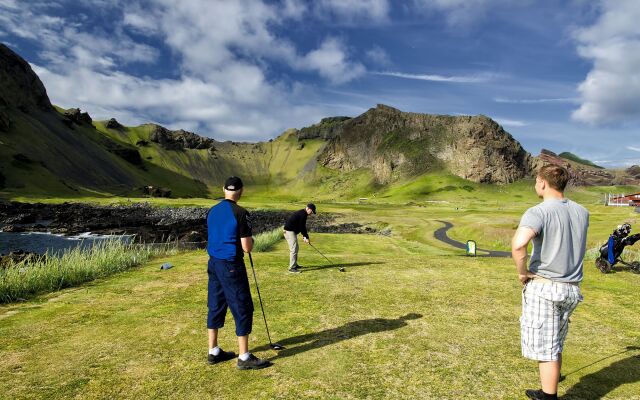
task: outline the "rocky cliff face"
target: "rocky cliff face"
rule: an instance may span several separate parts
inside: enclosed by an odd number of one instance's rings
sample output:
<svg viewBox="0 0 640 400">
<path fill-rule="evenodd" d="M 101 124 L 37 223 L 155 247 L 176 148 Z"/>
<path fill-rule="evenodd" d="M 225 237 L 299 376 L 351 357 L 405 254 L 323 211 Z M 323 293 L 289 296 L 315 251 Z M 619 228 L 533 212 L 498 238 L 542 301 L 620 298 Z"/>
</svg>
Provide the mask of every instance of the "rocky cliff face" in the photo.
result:
<svg viewBox="0 0 640 400">
<path fill-rule="evenodd" d="M 150 137 L 150 141 L 157 143 L 164 148 L 170 150 L 197 149 L 208 149 L 212 154 L 215 150 L 215 142 L 213 139 L 200 136 L 194 133 L 183 130 L 171 131 L 159 125 L 152 124 L 153 130 Z"/>
<path fill-rule="evenodd" d="M 0 131 L 7 131 L 13 122 L 10 116 L 16 109 L 26 114 L 35 110 L 42 110 L 47 111 L 53 109 L 43 84 L 33 71 L 28 63 L 6 46 L 0 43 Z"/>
<path fill-rule="evenodd" d="M 47 95 L 45 87 L 26 61 L 19 56 L 6 46 L 0 43 L 0 106 L 17 108 L 25 112 L 27 112 L 35 108 L 43 110 L 51 110 L 52 106 Z"/>
<path fill-rule="evenodd" d="M 569 185 L 578 186 L 587 186 L 598 185 L 602 186 L 613 185 L 635 185 L 640 184 L 640 173 L 635 177 L 633 173 L 636 169 L 630 168 L 625 171 L 618 171 L 608 170 L 595 166 L 590 166 L 568 160 L 547 149 L 542 149 L 541 154 L 533 159 L 532 170 L 536 170 L 545 165 L 551 164 L 564 166 L 569 171 L 570 177 Z M 640 172 L 640 167 L 637 171 Z"/>
<path fill-rule="evenodd" d="M 340 116 L 336 117 L 332 117 L 324 118 L 317 124 L 300 129 L 297 134 L 299 140 L 319 138 L 327 140 L 332 139 L 341 134 L 346 121 L 350 120 L 350 117 Z"/>
<path fill-rule="evenodd" d="M 640 180 L 640 166 L 638 165 L 634 165 L 625 170 L 625 172 L 634 178 Z"/>
<path fill-rule="evenodd" d="M 497 183 L 508 183 L 531 175 L 532 158 L 517 141 L 490 118 L 483 116 L 452 116 L 406 113 L 381 104 L 357 117 L 333 123 L 332 130 L 335 134 L 319 158 L 320 163 L 329 168 L 349 171 L 370 167 L 379 183 L 386 184 L 398 178 L 413 176 L 430 170 L 447 169 L 454 174 L 474 182 Z"/>
</svg>

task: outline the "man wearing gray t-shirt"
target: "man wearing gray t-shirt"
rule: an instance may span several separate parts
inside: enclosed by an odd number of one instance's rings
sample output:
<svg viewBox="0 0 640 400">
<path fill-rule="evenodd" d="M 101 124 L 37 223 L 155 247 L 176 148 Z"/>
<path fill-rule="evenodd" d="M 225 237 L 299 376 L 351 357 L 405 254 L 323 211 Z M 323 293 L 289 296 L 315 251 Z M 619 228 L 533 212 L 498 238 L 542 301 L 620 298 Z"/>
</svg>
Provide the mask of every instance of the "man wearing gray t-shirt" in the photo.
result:
<svg viewBox="0 0 640 400">
<path fill-rule="evenodd" d="M 527 210 L 523 216 L 512 241 L 512 256 L 516 265 L 520 281 L 523 285 L 522 300 L 521 333 L 522 353 L 524 357 L 538 361 L 542 389 L 536 390 L 526 389 L 526 395 L 532 399 L 557 399 L 557 389 L 562 361 L 562 352 L 568 329 L 569 318 L 582 298 L 579 285 L 583 277 L 583 260 L 586 248 L 586 240 L 589 221 L 589 213 L 584 207 L 564 197 L 564 191 L 569 179 L 568 171 L 563 167 L 555 165 L 548 165 L 541 168 L 537 174 L 535 188 L 537 194 L 543 202 Z M 528 269 L 526 264 L 528 243 L 534 241 Z"/>
</svg>

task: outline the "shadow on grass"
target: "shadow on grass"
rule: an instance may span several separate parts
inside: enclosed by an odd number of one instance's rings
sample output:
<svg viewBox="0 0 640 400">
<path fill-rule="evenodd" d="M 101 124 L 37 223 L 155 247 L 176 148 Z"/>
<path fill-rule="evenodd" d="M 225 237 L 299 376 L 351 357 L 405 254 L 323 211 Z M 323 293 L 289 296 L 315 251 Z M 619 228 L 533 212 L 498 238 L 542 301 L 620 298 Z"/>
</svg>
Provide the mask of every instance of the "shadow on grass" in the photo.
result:
<svg viewBox="0 0 640 400">
<path fill-rule="evenodd" d="M 640 272 L 635 272 L 638 270 L 635 270 L 632 268 L 628 266 L 621 265 L 617 265 L 613 267 L 609 273 L 624 272 L 628 272 L 632 273 L 639 274 Z"/>
<path fill-rule="evenodd" d="M 351 267 L 364 266 L 378 264 L 384 264 L 384 262 L 356 262 L 352 263 L 339 263 L 323 265 L 307 267 L 301 267 L 303 272 L 319 270 L 328 269 L 328 268 Z"/>
<path fill-rule="evenodd" d="M 582 377 L 578 383 L 568 389 L 562 399 L 600 399 L 620 386 L 626 384 L 631 384 L 640 381 L 640 354 L 636 354 L 615 362 L 608 366 L 596 372 Z M 636 346 L 629 346 L 623 353 L 634 350 L 639 350 L 640 348 Z M 572 372 L 579 371 L 580 369 Z M 593 365 L 593 363 L 587 366 Z"/>
<path fill-rule="evenodd" d="M 331 345 L 346 340 L 367 334 L 395 330 L 409 325 L 405 321 L 422 318 L 422 314 L 411 313 L 394 319 L 387 319 L 379 318 L 355 321 L 347 323 L 339 327 L 324 330 L 320 332 L 301 335 L 288 338 L 277 342 L 287 348 L 280 350 L 275 357 L 269 358 L 272 360 L 293 356 L 297 354 Z M 255 351 L 261 351 L 269 349 L 267 345 L 252 349 Z"/>
</svg>

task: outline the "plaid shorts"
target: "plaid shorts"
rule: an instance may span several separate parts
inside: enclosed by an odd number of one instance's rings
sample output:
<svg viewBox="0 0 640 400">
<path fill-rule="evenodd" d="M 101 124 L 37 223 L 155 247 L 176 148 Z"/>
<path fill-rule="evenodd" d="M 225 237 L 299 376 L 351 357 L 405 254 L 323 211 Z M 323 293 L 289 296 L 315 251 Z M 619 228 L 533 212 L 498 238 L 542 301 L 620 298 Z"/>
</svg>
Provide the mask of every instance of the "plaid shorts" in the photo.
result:
<svg viewBox="0 0 640 400">
<path fill-rule="evenodd" d="M 522 355 L 527 358 L 540 361 L 554 361 L 558 359 L 558 354 L 562 353 L 564 343 L 568 330 L 569 318 L 577 306 L 583 299 L 579 286 L 565 283 L 530 280 L 524 287 L 522 293 L 521 339 Z"/>
</svg>

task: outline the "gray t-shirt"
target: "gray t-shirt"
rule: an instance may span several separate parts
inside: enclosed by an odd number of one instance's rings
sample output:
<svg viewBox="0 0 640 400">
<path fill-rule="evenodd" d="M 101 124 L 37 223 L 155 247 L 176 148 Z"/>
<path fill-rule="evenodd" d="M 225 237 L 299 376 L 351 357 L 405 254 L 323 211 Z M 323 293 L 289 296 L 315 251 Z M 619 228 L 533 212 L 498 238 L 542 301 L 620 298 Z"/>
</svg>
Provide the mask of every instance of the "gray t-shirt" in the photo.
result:
<svg viewBox="0 0 640 400">
<path fill-rule="evenodd" d="M 586 249 L 586 241 L 589 222 L 589 212 L 582 206 L 568 199 L 559 200 L 549 199 L 527 210 L 520 221 L 519 227 L 529 227 L 535 231 L 536 235 L 533 239 L 533 251 L 531 255 L 529 269 L 534 274 L 559 282 L 580 282 L 583 277 L 583 260 Z"/>
</svg>

